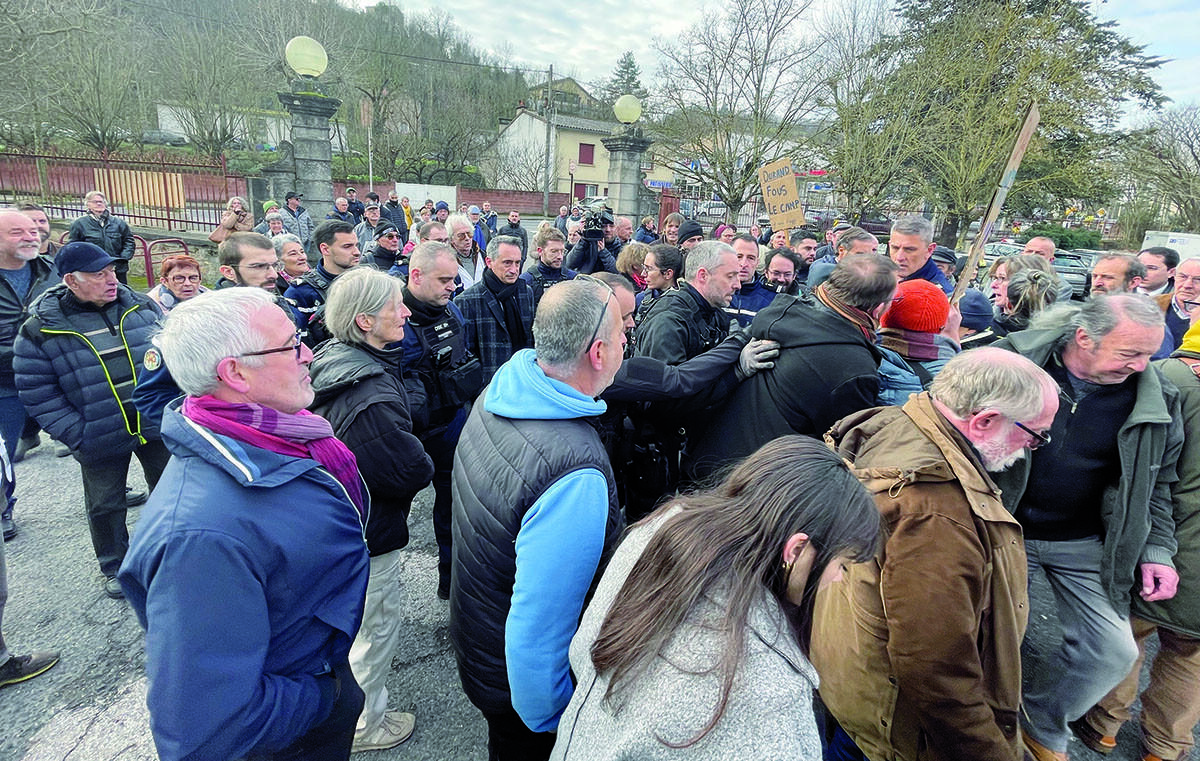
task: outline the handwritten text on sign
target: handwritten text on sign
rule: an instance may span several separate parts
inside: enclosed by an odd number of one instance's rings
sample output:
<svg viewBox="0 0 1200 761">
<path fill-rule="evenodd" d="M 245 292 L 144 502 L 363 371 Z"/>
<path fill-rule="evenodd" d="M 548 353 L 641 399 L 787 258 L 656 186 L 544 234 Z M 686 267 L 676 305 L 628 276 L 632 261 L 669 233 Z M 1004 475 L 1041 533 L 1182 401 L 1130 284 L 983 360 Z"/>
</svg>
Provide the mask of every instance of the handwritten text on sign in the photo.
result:
<svg viewBox="0 0 1200 761">
<path fill-rule="evenodd" d="M 759 177 L 764 206 L 773 230 L 795 229 L 805 224 L 804 210 L 802 205 L 794 172 L 790 159 L 782 159 L 759 168 Z"/>
</svg>

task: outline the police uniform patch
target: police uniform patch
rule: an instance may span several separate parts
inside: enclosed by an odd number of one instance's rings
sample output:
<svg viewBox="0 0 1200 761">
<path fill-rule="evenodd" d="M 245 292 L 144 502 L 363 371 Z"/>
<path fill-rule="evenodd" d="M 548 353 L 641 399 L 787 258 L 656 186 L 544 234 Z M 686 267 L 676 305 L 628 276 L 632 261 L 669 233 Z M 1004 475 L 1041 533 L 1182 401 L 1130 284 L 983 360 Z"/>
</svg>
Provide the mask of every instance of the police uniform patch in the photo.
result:
<svg viewBox="0 0 1200 761">
<path fill-rule="evenodd" d="M 145 370 L 152 371 L 158 370 L 162 364 L 161 354 L 157 348 L 152 347 L 145 352 L 143 360 L 143 366 Z"/>
</svg>

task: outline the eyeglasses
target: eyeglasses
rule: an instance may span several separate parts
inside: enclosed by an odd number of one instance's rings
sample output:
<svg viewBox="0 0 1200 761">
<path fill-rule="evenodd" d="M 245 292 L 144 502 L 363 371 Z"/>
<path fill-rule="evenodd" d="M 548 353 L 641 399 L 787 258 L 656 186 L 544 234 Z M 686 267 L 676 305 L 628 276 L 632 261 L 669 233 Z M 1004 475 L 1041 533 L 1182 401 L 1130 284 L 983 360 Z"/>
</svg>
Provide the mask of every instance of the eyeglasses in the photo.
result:
<svg viewBox="0 0 1200 761">
<path fill-rule="evenodd" d="M 188 276 L 182 275 L 174 275 L 169 278 L 169 281 L 175 284 L 184 284 L 186 283 L 197 284 L 201 282 L 201 275 L 192 275 Z"/>
<path fill-rule="evenodd" d="M 296 361 L 300 363 L 302 351 L 301 331 L 297 330 L 293 338 L 293 343 L 287 346 L 269 349 L 243 353 L 235 356 L 243 357 L 254 356 L 263 356 L 278 353 L 282 353 L 290 351 L 294 351 Z"/>
<path fill-rule="evenodd" d="M 239 264 L 238 267 L 243 267 L 257 273 L 262 273 L 268 270 L 278 270 L 282 269 L 284 265 L 281 261 L 277 261 L 272 263 L 261 262 L 249 264 Z"/>
<path fill-rule="evenodd" d="M 395 239 L 399 237 L 397 233 L 386 233 L 378 237 L 382 238 Z"/>
<path fill-rule="evenodd" d="M 1033 443 L 1029 447 L 1031 450 L 1039 448 L 1050 443 L 1052 439 L 1048 433 L 1043 433 L 1035 431 L 1019 421 L 1013 421 L 1014 425 L 1021 430 L 1026 433 L 1034 439 Z"/>
<path fill-rule="evenodd" d="M 600 285 L 606 289 L 607 293 L 606 299 L 598 320 L 589 340 L 586 345 L 585 352 L 589 351 L 597 339 L 599 331 L 607 314 L 607 308 L 610 300 L 616 297 L 610 285 L 596 278 L 586 275 L 580 274 L 574 279 L 588 281 Z"/>
</svg>

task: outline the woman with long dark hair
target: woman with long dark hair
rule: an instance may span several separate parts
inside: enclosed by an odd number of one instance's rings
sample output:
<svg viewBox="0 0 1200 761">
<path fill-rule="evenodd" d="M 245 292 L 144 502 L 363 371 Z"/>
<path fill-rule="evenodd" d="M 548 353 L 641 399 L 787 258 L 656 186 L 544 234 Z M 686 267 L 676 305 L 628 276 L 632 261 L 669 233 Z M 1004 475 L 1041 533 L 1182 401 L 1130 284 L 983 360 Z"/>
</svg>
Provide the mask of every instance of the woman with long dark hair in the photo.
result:
<svg viewBox="0 0 1200 761">
<path fill-rule="evenodd" d="M 811 705 L 818 676 L 806 657 L 814 597 L 819 586 L 838 580 L 844 564 L 872 558 L 879 538 L 879 515 L 870 497 L 839 457 L 811 438 L 793 435 L 772 440 L 738 465 L 712 490 L 681 496 L 633 527 L 614 555 L 571 643 L 570 661 L 579 683 L 562 717 L 552 759 L 673 759 L 684 748 L 695 758 L 761 758 L 820 759 L 821 747 Z"/>
</svg>

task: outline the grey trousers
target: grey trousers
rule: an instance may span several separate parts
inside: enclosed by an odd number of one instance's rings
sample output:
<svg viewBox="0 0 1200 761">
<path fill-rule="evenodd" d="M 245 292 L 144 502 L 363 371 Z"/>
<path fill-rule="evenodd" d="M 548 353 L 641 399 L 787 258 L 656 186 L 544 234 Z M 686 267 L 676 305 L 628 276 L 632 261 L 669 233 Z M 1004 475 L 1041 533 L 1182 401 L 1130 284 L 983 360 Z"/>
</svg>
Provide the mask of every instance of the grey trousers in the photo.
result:
<svg viewBox="0 0 1200 761">
<path fill-rule="evenodd" d="M 1024 694 L 1023 730 L 1052 751 L 1065 752 L 1071 735 L 1067 722 L 1080 718 L 1125 678 L 1139 655 L 1129 620 L 1114 609 L 1100 580 L 1103 545 L 1099 537 L 1079 540 L 1051 541 L 1026 540 L 1026 548 L 1030 578 L 1039 569 L 1044 572 L 1052 588 L 1064 638 L 1048 667 Z"/>
</svg>

